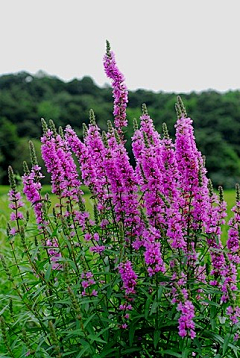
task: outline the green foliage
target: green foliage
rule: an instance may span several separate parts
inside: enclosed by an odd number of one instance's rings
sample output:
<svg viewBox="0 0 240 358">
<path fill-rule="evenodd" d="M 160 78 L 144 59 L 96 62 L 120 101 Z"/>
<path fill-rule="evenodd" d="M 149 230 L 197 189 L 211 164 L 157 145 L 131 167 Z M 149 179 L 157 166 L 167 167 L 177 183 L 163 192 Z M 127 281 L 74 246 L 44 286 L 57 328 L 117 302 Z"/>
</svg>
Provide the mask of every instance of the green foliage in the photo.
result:
<svg viewBox="0 0 240 358">
<path fill-rule="evenodd" d="M 18 162 L 21 163 L 26 158 L 25 154 L 24 143 L 20 138 L 39 138 L 41 134 L 40 118 L 43 117 L 47 120 L 54 118 L 58 126 L 64 127 L 68 123 L 73 127 L 78 129 L 78 134 L 82 136 L 82 125 L 91 107 L 94 110 L 99 126 L 106 130 L 106 118 L 111 118 L 112 109 L 111 98 L 111 87 L 99 88 L 90 77 L 84 77 L 80 80 L 76 79 L 66 83 L 55 77 L 48 76 L 43 71 L 33 76 L 23 71 L 17 74 L 4 75 L 0 77 L 0 183 L 7 183 L 6 165 L 12 165 L 16 168 L 14 161 L 16 150 L 18 154 Z M 202 153 L 207 157 L 207 167 L 209 175 L 216 187 L 224 182 L 224 188 L 233 188 L 236 182 L 240 181 L 240 147 L 239 143 L 240 127 L 240 110 L 239 106 L 240 96 L 240 91 L 231 91 L 221 94 L 214 91 L 206 91 L 198 94 L 193 92 L 182 96 L 187 112 L 191 113 L 194 122 L 197 144 Z M 140 89 L 129 93 L 129 105 L 127 111 L 128 118 L 131 124 L 134 118 L 138 119 L 141 113 L 141 104 L 145 102 L 151 116 L 155 118 L 156 129 L 160 132 L 163 121 L 167 124 L 171 137 L 174 133 L 175 114 L 173 109 L 176 98 L 175 94 L 162 92 L 156 93 Z M 133 132 L 130 124 L 127 135 L 127 147 L 132 162 L 130 139 Z M 19 163 L 17 170 L 22 173 Z"/>
<path fill-rule="evenodd" d="M 16 125 L 12 123 L 7 119 L 4 117 L 0 119 L 0 182 L 5 182 L 7 179 L 7 170 L 9 163 L 13 162 L 14 159 L 17 155 L 17 141 L 18 143 L 17 129 Z"/>
<path fill-rule="evenodd" d="M 8 236 L 8 243 L 1 257 L 2 262 L 0 279 L 1 287 L 0 301 L 1 331 L 0 351 L 5 353 L 4 357 L 23 358 L 27 356 L 39 358 L 61 357 L 116 358 L 176 357 L 184 358 L 191 357 L 193 352 L 199 357 L 213 357 L 238 357 L 240 351 L 234 342 L 235 328 L 229 326 L 230 322 L 222 321 L 220 315 L 222 308 L 214 299 L 221 295 L 219 289 L 204 285 L 201 287 L 211 295 L 211 300 L 206 300 L 204 305 L 196 303 L 197 314 L 195 319 L 198 335 L 194 340 L 179 338 L 177 328 L 178 313 L 175 306 L 169 309 L 169 294 L 171 290 L 166 277 L 160 273 L 156 276 L 156 282 L 150 278 L 146 281 L 139 282 L 138 300 L 133 305 L 128 330 L 118 329 L 123 318 L 122 313 L 118 308 L 124 297 L 119 276 L 113 271 L 114 261 L 123 253 L 109 250 L 104 260 L 96 255 L 90 256 L 84 248 L 73 247 L 65 227 L 55 221 L 49 210 L 50 227 L 49 234 L 59 240 L 62 256 L 61 263 L 64 267 L 60 270 L 53 270 L 48 258 L 42 235 L 39 235 L 33 217 L 21 236 Z M 98 296 L 81 296 L 81 267 L 86 265 L 89 267 L 93 273 Z M 94 230 L 101 235 L 101 227 L 95 226 Z M 83 242 L 83 234 L 79 231 L 80 242 Z M 193 295 L 196 288 L 192 283 L 191 291 Z M 144 267 L 142 267 L 142 278 L 144 275 Z M 160 281 L 166 284 L 158 286 Z"/>
</svg>

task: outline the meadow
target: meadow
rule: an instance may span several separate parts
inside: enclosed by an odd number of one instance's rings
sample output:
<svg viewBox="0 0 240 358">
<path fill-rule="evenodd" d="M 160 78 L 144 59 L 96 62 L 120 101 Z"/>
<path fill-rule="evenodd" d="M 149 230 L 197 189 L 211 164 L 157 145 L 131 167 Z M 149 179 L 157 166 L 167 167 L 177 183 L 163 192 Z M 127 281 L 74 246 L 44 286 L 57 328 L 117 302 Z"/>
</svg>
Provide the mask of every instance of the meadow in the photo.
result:
<svg viewBox="0 0 240 358">
<path fill-rule="evenodd" d="M 0 241 L 3 246 L 3 241 L 2 237 L 5 235 L 8 220 L 11 211 L 8 206 L 9 205 L 7 192 L 9 191 L 9 186 L 5 185 L 0 185 Z M 228 189 L 224 191 L 224 198 L 227 203 L 227 215 L 226 222 L 232 217 L 232 213 L 231 209 L 235 204 L 235 190 Z M 93 209 L 89 191 L 88 191 L 87 187 L 83 186 L 82 188 L 84 192 L 84 197 L 86 201 L 87 210 L 93 213 Z M 51 185 L 44 185 L 42 189 L 42 193 L 44 196 L 47 192 L 50 195 L 50 199 L 53 206 L 56 202 L 56 196 L 51 194 Z M 223 226 L 223 242 L 225 242 L 227 238 L 227 230 L 228 230 L 227 226 Z M 35 220 L 35 218 L 32 219 Z"/>
<path fill-rule="evenodd" d="M 2 248 L 4 245 L 3 237 L 5 236 L 6 238 L 6 233 L 7 223 L 9 219 L 11 211 L 9 207 L 8 193 L 10 189 L 11 188 L 7 185 L 0 185 L 0 243 Z M 57 200 L 56 196 L 51 194 L 51 186 L 49 185 L 44 185 L 41 192 L 43 196 L 47 194 L 49 194 L 51 203 L 53 208 L 55 204 L 56 204 L 58 199 Z M 90 195 L 89 191 L 86 186 L 82 186 L 82 190 L 84 191 L 84 197 L 86 201 L 86 205 L 87 209 L 91 214 L 93 211 L 92 204 L 90 199 Z M 36 218 L 32 216 L 31 218 L 34 222 Z M 21 190 L 21 188 L 18 189 Z"/>
</svg>

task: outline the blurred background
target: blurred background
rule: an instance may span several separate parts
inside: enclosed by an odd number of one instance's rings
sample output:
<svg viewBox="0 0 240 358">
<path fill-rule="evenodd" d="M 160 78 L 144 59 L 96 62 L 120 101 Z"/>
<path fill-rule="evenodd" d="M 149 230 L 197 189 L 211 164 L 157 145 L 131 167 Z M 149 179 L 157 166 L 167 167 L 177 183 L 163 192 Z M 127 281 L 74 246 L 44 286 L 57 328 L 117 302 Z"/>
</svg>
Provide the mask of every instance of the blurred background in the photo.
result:
<svg viewBox="0 0 240 358">
<path fill-rule="evenodd" d="M 141 105 L 145 102 L 157 128 L 161 133 L 163 121 L 167 123 L 171 136 L 175 133 L 174 126 L 176 119 L 174 107 L 177 95 L 181 95 L 189 115 L 193 120 L 198 147 L 206 157 L 206 166 L 215 186 L 222 185 L 226 188 L 233 188 L 236 182 L 240 181 L 240 77 L 239 69 L 240 55 L 238 47 L 240 28 L 238 17 L 240 4 L 236 1 L 151 0 L 147 2 L 138 0 L 116 2 L 108 0 L 83 2 L 71 0 L 64 1 L 9 0 L 0 4 L 0 9 L 2 16 L 0 24 L 1 38 L 0 81 L 0 184 L 7 184 L 7 166 L 12 165 L 17 173 L 22 174 L 22 160 L 28 160 L 28 139 L 34 140 L 40 158 L 41 117 L 54 120 L 57 126 L 65 127 L 68 123 L 82 136 L 82 122 L 88 123 L 89 109 L 94 109 L 98 124 L 105 131 L 107 119 L 112 119 L 112 94 L 109 80 L 105 77 L 102 61 L 105 50 L 105 39 L 109 40 L 116 57 L 119 68 L 124 73 L 129 91 L 127 145 L 132 161 L 130 138 L 133 132 L 132 121 L 141 115 Z"/>
</svg>

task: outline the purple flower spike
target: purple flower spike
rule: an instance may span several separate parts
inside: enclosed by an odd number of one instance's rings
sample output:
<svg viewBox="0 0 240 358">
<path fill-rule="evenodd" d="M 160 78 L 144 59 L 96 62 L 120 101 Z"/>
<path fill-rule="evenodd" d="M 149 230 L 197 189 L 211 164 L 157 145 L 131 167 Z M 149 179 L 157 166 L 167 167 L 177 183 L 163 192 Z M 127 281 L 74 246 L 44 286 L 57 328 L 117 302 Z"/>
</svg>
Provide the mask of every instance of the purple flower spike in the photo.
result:
<svg viewBox="0 0 240 358">
<path fill-rule="evenodd" d="M 40 192 L 42 187 L 40 182 L 39 179 L 43 178 L 43 176 L 41 172 L 41 168 L 39 166 L 35 165 L 34 167 L 33 165 L 31 172 L 27 173 L 24 174 L 22 178 L 23 182 L 23 192 L 26 196 L 27 200 L 33 205 L 37 223 L 39 228 L 40 229 L 41 229 L 48 223 L 44 220 L 43 207 L 42 198 Z"/>
<path fill-rule="evenodd" d="M 110 50 L 110 46 L 108 41 L 107 43 L 107 49 L 106 53 L 104 57 L 104 67 L 106 75 L 112 80 L 112 84 L 114 101 L 114 109 L 113 113 L 115 120 L 115 126 L 122 140 L 122 127 L 127 127 L 126 111 L 128 100 L 128 93 L 126 85 L 124 83 L 124 76 L 119 70 L 116 64 L 114 52 Z"/>
<path fill-rule="evenodd" d="M 193 321 L 194 315 L 195 317 L 194 311 L 194 307 L 191 301 L 187 300 L 184 303 L 180 302 L 177 307 L 177 310 L 181 312 L 181 315 L 178 321 L 179 323 L 179 336 L 181 337 L 190 336 L 191 339 L 194 339 L 196 336 L 195 329 L 195 325 Z"/>
<path fill-rule="evenodd" d="M 137 283 L 137 276 L 133 269 L 132 268 L 132 264 L 129 260 L 124 263 L 120 263 L 119 268 L 119 272 L 121 276 L 122 282 L 123 280 L 123 289 L 125 289 L 125 291 L 126 295 L 130 294 L 134 294 L 136 291 L 135 292 L 135 287 Z"/>
</svg>

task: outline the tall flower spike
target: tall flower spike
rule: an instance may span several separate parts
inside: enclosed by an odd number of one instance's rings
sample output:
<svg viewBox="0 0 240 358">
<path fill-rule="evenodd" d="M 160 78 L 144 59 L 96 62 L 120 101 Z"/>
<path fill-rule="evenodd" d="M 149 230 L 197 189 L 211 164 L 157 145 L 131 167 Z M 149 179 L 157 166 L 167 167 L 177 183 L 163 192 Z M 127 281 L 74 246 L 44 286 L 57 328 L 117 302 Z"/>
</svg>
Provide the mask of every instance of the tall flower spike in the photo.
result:
<svg viewBox="0 0 240 358">
<path fill-rule="evenodd" d="M 23 220 L 23 214 L 19 210 L 20 208 L 24 206 L 24 204 L 22 200 L 20 192 L 17 191 L 16 182 L 14 177 L 14 173 L 12 169 L 13 168 L 9 166 L 8 171 L 10 186 L 11 188 L 8 194 L 10 203 L 9 207 L 12 211 L 10 216 L 10 220 L 16 224 L 16 227 L 12 227 L 9 231 L 10 235 L 14 235 L 19 231 L 20 227 L 19 220 Z"/>
<path fill-rule="evenodd" d="M 188 228 L 190 229 L 199 227 L 200 223 L 205 223 L 208 210 L 208 194 L 206 170 L 203 166 L 203 160 L 201 155 L 196 146 L 194 130 L 191 119 L 186 117 L 186 112 L 180 98 L 178 98 L 178 107 L 180 108 L 181 116 L 177 121 L 175 126 L 176 130 L 175 153 L 179 174 L 179 182 L 182 192 L 182 198 L 185 202 L 183 205 L 183 220 L 185 220 L 189 223 Z"/>
<path fill-rule="evenodd" d="M 128 93 L 127 88 L 124 82 L 124 76 L 119 70 L 116 64 L 115 57 L 113 51 L 111 51 L 109 42 L 107 40 L 106 49 L 106 53 L 103 60 L 105 72 L 107 76 L 112 80 L 112 84 L 114 101 L 114 108 L 113 113 L 115 126 L 117 130 L 122 141 L 123 141 L 123 133 L 122 128 L 127 126 L 126 111 L 128 100 Z"/>
<path fill-rule="evenodd" d="M 41 172 L 41 167 L 38 166 L 37 158 L 35 152 L 34 147 L 32 142 L 29 143 L 32 165 L 31 172 L 26 163 L 23 163 L 24 167 L 24 174 L 22 178 L 23 184 L 23 192 L 26 196 L 27 200 L 33 205 L 37 223 L 40 230 L 45 228 L 45 226 L 48 222 L 44 218 L 43 206 L 41 194 L 41 185 L 40 180 L 44 177 Z"/>
<path fill-rule="evenodd" d="M 42 145 L 41 149 L 42 155 L 44 161 L 48 172 L 51 173 L 52 192 L 56 194 L 62 198 L 67 198 L 78 202 L 78 195 L 83 193 L 80 189 L 81 182 L 78 178 L 78 175 L 76 165 L 74 162 L 70 149 L 66 140 L 61 138 L 60 134 L 57 134 L 56 129 L 54 123 L 50 119 L 49 124 L 52 130 L 48 130 L 41 139 Z M 56 132 L 55 134 L 52 132 Z"/>
<path fill-rule="evenodd" d="M 208 183 L 209 201 L 209 206 L 208 211 L 205 231 L 208 237 L 206 237 L 211 259 L 212 269 L 210 273 L 213 277 L 213 280 L 210 281 L 210 284 L 214 286 L 219 286 L 226 272 L 226 265 L 224 256 L 223 251 L 223 246 L 221 240 L 221 234 L 222 230 L 221 227 L 224 222 L 224 218 L 226 215 L 226 204 L 223 200 L 223 197 L 221 193 L 221 199 L 214 193 L 212 183 L 209 179 Z"/>
</svg>

